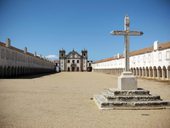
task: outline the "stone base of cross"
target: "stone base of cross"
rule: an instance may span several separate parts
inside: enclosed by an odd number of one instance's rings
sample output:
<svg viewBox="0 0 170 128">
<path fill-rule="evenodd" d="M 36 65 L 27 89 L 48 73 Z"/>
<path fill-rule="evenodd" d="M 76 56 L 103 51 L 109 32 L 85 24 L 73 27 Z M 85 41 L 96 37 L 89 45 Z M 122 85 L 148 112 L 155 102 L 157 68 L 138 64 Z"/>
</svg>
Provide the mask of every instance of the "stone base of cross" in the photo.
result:
<svg viewBox="0 0 170 128">
<path fill-rule="evenodd" d="M 133 75 L 131 71 L 125 71 L 121 74 L 122 75 L 118 77 L 118 89 L 121 90 L 136 90 L 137 88 L 137 80 L 135 76 Z"/>
<path fill-rule="evenodd" d="M 123 90 L 136 90 L 137 88 L 137 80 L 136 78 L 129 69 L 129 36 L 140 36 L 144 33 L 142 32 L 134 31 L 130 31 L 130 21 L 128 16 L 125 16 L 124 21 L 124 31 L 112 31 L 111 34 L 121 36 L 119 35 L 124 36 L 125 44 L 125 69 L 123 73 L 118 78 L 118 89 Z"/>
</svg>

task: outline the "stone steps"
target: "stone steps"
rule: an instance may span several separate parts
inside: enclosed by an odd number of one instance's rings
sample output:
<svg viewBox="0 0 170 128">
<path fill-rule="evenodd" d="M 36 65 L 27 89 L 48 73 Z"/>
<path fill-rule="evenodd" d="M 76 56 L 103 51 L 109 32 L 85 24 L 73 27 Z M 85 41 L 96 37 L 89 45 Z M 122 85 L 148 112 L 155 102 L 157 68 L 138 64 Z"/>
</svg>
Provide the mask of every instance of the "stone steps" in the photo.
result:
<svg viewBox="0 0 170 128">
<path fill-rule="evenodd" d="M 150 95 L 150 91 L 146 90 L 144 90 L 140 88 L 137 90 L 120 90 L 122 91 L 114 89 L 110 88 L 111 89 L 105 89 L 105 92 L 111 93 L 113 95 L 117 96 L 121 95 L 122 97 L 122 95 L 126 96 L 129 95 L 127 96 L 134 95 Z"/>
<path fill-rule="evenodd" d="M 112 96 L 104 94 L 103 94 L 106 98 L 108 101 L 129 101 L 127 102 L 136 101 L 156 101 L 161 100 L 160 97 L 161 96 Z"/>
<path fill-rule="evenodd" d="M 166 107 L 170 106 L 170 102 L 168 101 L 164 101 L 159 97 L 161 96 L 156 95 L 154 96 L 149 93 L 149 91 L 141 90 L 120 90 L 108 89 L 106 90 L 100 94 L 99 95 L 95 95 L 94 98 L 93 98 L 100 110 L 101 109 L 153 109 L 168 108 Z"/>
</svg>

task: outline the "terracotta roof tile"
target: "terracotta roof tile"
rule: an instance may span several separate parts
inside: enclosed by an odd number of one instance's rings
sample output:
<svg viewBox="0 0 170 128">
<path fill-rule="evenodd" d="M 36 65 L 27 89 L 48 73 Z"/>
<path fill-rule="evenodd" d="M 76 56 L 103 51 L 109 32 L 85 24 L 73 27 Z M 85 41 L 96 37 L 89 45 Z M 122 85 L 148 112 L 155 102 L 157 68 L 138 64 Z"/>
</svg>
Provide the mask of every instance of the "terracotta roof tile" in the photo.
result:
<svg viewBox="0 0 170 128">
<path fill-rule="evenodd" d="M 141 54 L 148 53 L 153 51 L 153 47 L 147 47 L 149 48 L 145 48 L 138 50 L 130 52 L 130 56 L 140 55 Z"/>
<path fill-rule="evenodd" d="M 0 42 L 0 46 L 4 46 L 5 48 L 5 43 Z"/>
<path fill-rule="evenodd" d="M 98 63 L 110 61 L 116 59 L 113 57 L 109 58 L 108 58 L 96 61 L 93 63 Z"/>
<path fill-rule="evenodd" d="M 163 43 L 159 44 L 159 50 L 161 50 L 165 49 L 170 48 L 170 42 L 165 42 L 167 43 Z"/>
</svg>

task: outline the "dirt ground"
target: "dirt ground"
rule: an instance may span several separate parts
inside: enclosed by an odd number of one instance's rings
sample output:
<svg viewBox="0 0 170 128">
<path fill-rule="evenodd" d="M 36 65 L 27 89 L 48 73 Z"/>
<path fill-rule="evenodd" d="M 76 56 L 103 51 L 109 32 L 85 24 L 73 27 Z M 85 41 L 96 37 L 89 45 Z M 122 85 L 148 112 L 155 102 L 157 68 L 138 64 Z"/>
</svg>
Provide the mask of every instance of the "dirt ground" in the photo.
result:
<svg viewBox="0 0 170 128">
<path fill-rule="evenodd" d="M 84 73 L 63 73 L 55 74 L 34 78 L 10 79 L 0 79 L 0 128 L 127 128 L 170 128 L 170 109 L 152 110 L 99 110 L 93 100 L 91 100 L 94 94 L 100 93 L 105 88 L 109 88 L 116 87 L 117 80 L 116 76 L 98 73 L 90 73 L 86 72 Z M 170 99 L 170 84 L 165 82 L 158 82 L 151 80 L 138 79 L 138 86 L 151 91 L 152 94 L 156 94 L 161 95 L 162 98 L 166 100 Z"/>
</svg>

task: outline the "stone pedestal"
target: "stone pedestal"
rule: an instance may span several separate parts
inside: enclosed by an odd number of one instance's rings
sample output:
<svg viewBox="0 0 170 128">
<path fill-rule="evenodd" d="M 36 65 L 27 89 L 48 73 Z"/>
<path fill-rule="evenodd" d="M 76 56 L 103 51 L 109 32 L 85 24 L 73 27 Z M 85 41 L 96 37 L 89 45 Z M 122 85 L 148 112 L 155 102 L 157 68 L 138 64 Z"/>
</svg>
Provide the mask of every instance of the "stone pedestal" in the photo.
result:
<svg viewBox="0 0 170 128">
<path fill-rule="evenodd" d="M 163 101 L 160 97 L 159 95 L 152 95 L 148 90 L 144 90 L 140 88 L 139 90 L 139 88 L 136 90 L 124 90 L 110 89 L 106 89 L 98 95 L 95 95 L 93 98 L 95 102 L 99 109 L 120 109 L 118 110 L 128 109 L 132 110 L 133 109 L 161 109 L 170 108 L 170 101 Z"/>
<path fill-rule="evenodd" d="M 122 75 L 118 77 L 118 89 L 121 90 L 136 90 L 137 88 L 137 81 L 136 77 L 131 73 L 133 72 L 128 71 L 130 72 L 124 72 L 121 74 Z"/>
</svg>

